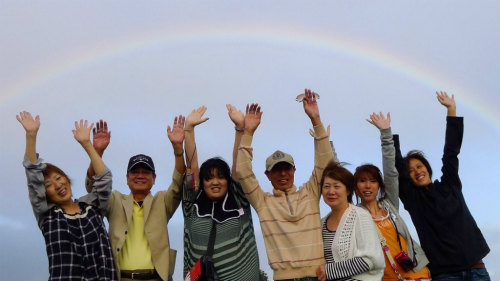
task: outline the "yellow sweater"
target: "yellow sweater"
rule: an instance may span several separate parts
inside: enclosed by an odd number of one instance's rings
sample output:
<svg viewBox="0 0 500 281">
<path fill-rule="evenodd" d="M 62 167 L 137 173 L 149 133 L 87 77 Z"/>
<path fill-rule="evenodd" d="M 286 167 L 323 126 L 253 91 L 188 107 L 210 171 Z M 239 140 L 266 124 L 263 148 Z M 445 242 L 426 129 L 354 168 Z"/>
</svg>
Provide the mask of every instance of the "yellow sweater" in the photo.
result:
<svg viewBox="0 0 500 281">
<path fill-rule="evenodd" d="M 309 180 L 298 189 L 295 185 L 291 188 L 285 191 L 274 189 L 272 194 L 262 190 L 252 170 L 253 151 L 251 145 L 253 137 L 245 135 L 242 137 L 238 151 L 237 162 L 237 173 L 247 198 L 258 214 L 265 242 L 269 263 L 274 272 L 273 279 L 288 279 L 308 277 L 315 277 L 317 268 L 325 263 L 324 259 L 319 206 L 319 201 L 321 194 L 320 180 L 324 168 L 331 160 L 338 161 L 322 124 L 314 127 L 316 137 L 314 141 L 315 151 L 315 163 L 313 172 Z"/>
</svg>

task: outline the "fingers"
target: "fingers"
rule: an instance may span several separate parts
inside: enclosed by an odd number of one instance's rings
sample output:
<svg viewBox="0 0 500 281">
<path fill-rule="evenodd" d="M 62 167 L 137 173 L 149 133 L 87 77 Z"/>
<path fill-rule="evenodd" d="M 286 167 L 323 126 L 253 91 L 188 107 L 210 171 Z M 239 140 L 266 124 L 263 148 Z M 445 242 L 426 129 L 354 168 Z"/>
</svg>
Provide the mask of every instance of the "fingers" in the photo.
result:
<svg viewBox="0 0 500 281">
<path fill-rule="evenodd" d="M 247 104 L 246 109 L 246 114 L 257 114 L 262 113 L 260 105 L 257 103 L 253 103 L 251 104 Z"/>
<path fill-rule="evenodd" d="M 317 99 L 319 99 L 319 95 L 315 92 L 311 90 L 306 88 L 304 92 L 305 94 L 305 96 L 303 100 L 305 102 L 312 102 L 312 103 L 316 102 Z"/>
<path fill-rule="evenodd" d="M 313 137 L 315 137 L 315 133 L 313 129 L 309 129 L 309 134 Z"/>
<path fill-rule="evenodd" d="M 184 128 L 185 121 L 185 117 L 183 115 L 179 115 L 174 118 L 174 122 L 173 127 L 176 128 Z"/>
<path fill-rule="evenodd" d="M 88 125 L 88 120 L 84 120 L 82 119 L 79 121 L 75 121 L 75 129 L 78 130 L 82 128 L 89 129 L 91 131 L 95 131 L 93 130 L 94 126 L 94 123 L 90 123 L 92 124 Z"/>
</svg>

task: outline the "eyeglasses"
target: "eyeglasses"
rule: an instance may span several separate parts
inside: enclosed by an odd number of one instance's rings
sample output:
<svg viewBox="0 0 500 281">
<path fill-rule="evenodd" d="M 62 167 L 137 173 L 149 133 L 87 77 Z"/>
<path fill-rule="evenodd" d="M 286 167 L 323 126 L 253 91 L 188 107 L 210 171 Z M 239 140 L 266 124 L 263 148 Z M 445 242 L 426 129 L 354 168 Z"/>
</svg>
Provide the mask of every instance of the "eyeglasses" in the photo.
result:
<svg viewBox="0 0 500 281">
<path fill-rule="evenodd" d="M 296 101 L 298 102 L 302 102 L 305 97 L 305 94 L 303 93 L 301 94 L 300 94 L 296 97 Z M 319 94 L 315 93 L 313 93 L 313 95 L 315 99 L 319 99 L 320 98 Z"/>
</svg>

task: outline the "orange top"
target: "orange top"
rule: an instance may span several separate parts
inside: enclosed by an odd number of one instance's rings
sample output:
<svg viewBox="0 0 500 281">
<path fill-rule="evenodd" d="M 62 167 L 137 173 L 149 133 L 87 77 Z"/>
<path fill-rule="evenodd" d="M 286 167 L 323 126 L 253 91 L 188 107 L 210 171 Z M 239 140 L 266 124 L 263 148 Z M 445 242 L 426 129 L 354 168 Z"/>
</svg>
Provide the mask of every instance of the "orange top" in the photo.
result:
<svg viewBox="0 0 500 281">
<path fill-rule="evenodd" d="M 385 238 L 391 254 L 393 258 L 401 252 L 397 238 L 396 231 L 394 226 L 388 217 L 384 219 L 379 221 L 374 221 L 376 225 L 379 229 Z M 395 261 L 398 270 L 402 277 L 410 278 L 414 279 L 419 278 L 430 278 L 430 272 L 426 266 L 417 272 L 412 271 L 414 270 L 407 271 L 398 264 L 396 260 Z M 384 270 L 384 275 L 382 280 L 387 281 L 397 281 L 398 278 L 389 261 L 384 251 L 386 266 Z M 402 249 L 407 253 L 407 241 L 403 236 L 399 235 Z"/>
</svg>

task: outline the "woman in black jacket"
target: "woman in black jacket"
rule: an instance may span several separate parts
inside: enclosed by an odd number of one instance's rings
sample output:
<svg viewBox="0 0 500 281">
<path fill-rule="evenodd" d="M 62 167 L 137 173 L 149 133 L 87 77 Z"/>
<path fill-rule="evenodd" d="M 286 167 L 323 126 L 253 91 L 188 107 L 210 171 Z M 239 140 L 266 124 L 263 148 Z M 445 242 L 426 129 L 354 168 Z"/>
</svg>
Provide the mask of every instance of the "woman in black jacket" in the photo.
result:
<svg viewBox="0 0 500 281">
<path fill-rule="evenodd" d="M 463 137 L 463 117 L 456 117 L 456 107 L 454 96 L 449 97 L 446 92 L 436 92 L 438 101 L 447 108 L 447 118 L 446 135 L 443 158 L 442 156 L 442 176 L 440 180 L 432 181 L 432 169 L 421 151 L 412 150 L 403 158 L 400 149 L 398 135 L 394 136 L 396 152 L 396 167 L 399 173 L 400 198 L 405 208 L 410 214 L 418 234 L 422 246 L 429 260 L 429 267 L 433 280 L 491 280 L 482 260 L 489 253 L 489 248 L 482 234 L 470 212 L 463 197 L 462 186 L 458 173 L 459 163 L 458 159 Z"/>
</svg>

